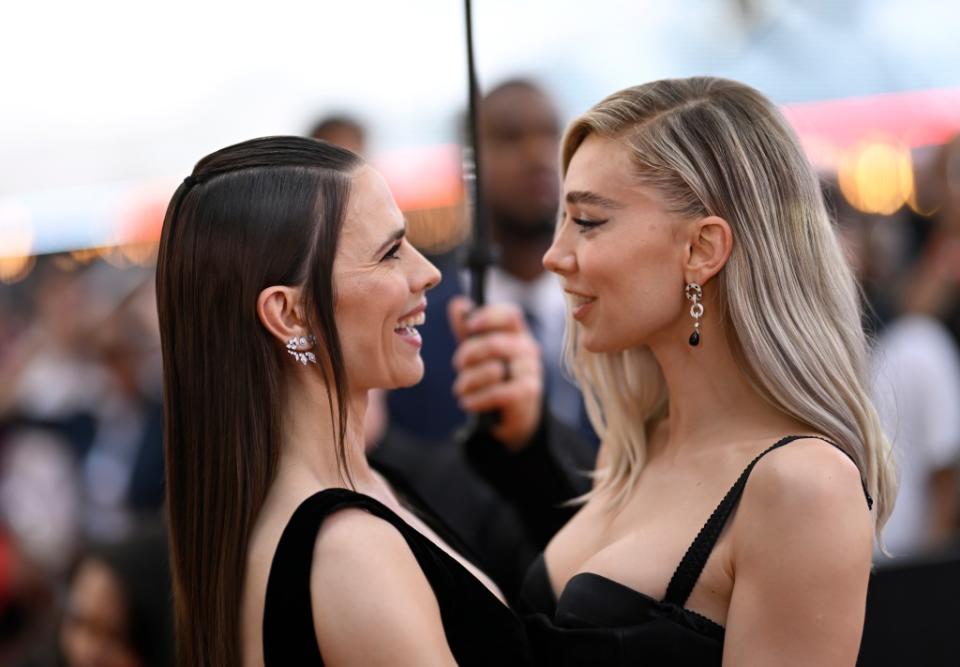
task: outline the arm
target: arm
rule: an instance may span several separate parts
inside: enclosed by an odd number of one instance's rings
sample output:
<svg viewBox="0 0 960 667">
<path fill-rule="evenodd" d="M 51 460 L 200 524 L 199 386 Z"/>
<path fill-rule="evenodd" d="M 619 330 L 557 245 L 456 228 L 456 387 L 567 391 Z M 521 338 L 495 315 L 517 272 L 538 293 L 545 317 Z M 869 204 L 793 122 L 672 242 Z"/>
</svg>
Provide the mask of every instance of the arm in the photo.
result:
<svg viewBox="0 0 960 667">
<path fill-rule="evenodd" d="M 862 633 L 873 536 L 873 521 L 866 505 L 857 468 L 842 452 L 820 440 L 801 440 L 768 455 L 756 467 L 745 490 L 731 536 L 734 585 L 728 616 L 723 665 L 728 666 L 775 664 L 782 667 L 814 665 L 852 667 L 856 662 Z"/>
<path fill-rule="evenodd" d="M 361 510 L 345 509 L 328 518 L 318 534 L 311 573 L 311 594 L 316 635 L 325 663 L 334 667 L 363 665 L 371 667 L 404 664 L 432 667 L 450 667 L 456 664 L 447 643 L 436 598 L 424 574 L 401 534 L 387 523 Z"/>
<path fill-rule="evenodd" d="M 511 452 L 487 433 L 473 431 L 465 442 L 467 459 L 473 469 L 490 484 L 517 513 L 532 544 L 537 551 L 542 550 L 557 531 L 575 514 L 579 507 L 564 503 L 590 490 L 590 480 L 581 471 L 588 469 L 589 465 L 578 464 L 572 449 L 584 445 L 577 434 L 546 413 L 526 447 L 517 452 Z"/>
<path fill-rule="evenodd" d="M 474 470 L 517 510 L 533 542 L 540 549 L 576 510 L 562 504 L 589 490 L 589 479 L 581 472 L 592 468 L 593 456 L 589 447 L 576 432 L 552 417 L 544 406 L 542 366 L 539 347 L 527 330 L 522 313 L 513 305 L 492 305 L 470 312 L 468 300 L 456 299 L 451 302 L 449 313 L 452 327 L 460 343 L 454 358 L 458 375 L 453 389 L 465 410 L 472 412 L 499 411 L 501 421 L 489 431 L 477 429 L 470 433 L 464 443 L 468 461 Z M 509 378 L 505 374 L 504 364 L 510 365 Z"/>
</svg>

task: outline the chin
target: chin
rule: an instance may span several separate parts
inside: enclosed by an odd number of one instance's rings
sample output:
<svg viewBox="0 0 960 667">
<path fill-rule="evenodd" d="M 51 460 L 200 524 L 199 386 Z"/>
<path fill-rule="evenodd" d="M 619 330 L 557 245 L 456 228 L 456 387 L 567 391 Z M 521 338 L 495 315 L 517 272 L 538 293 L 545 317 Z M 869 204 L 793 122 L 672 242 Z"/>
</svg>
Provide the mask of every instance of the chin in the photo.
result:
<svg viewBox="0 0 960 667">
<path fill-rule="evenodd" d="M 580 344 L 582 348 L 591 353 L 597 354 L 614 353 L 622 352 L 635 346 L 634 342 L 620 340 L 608 337 L 597 336 L 582 332 L 580 339 Z"/>
<path fill-rule="evenodd" d="M 585 350 L 591 353 L 598 354 L 618 352 L 621 349 L 602 344 L 602 342 L 594 342 L 585 340 L 582 345 Z"/>
<path fill-rule="evenodd" d="M 401 370 L 392 377 L 389 386 L 383 387 L 386 389 L 398 389 L 410 387 L 419 383 L 422 379 L 424 375 L 424 367 L 421 360 L 416 365 Z"/>
</svg>

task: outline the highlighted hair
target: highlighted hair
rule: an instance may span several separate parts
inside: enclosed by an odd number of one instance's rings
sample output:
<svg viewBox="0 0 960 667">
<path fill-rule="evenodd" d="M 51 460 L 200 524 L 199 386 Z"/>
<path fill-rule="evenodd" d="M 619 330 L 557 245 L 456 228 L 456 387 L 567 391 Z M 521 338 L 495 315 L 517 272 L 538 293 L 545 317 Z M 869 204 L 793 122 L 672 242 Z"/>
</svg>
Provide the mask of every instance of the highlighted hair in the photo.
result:
<svg viewBox="0 0 960 667">
<path fill-rule="evenodd" d="M 673 213 L 691 217 L 720 216 L 733 228 L 734 248 L 725 268 L 714 278 L 720 298 L 719 316 L 734 342 L 735 352 L 755 390 L 774 407 L 832 441 L 852 458 L 876 504 L 875 525 L 879 534 L 892 509 L 897 484 L 889 445 L 869 396 L 868 344 L 862 327 L 859 291 L 828 216 L 816 176 L 784 118 L 770 101 L 749 86 L 723 79 L 700 77 L 659 81 L 625 89 L 606 98 L 569 125 L 562 146 L 562 172 L 586 137 L 593 134 L 622 141 L 628 146 L 637 182 L 657 189 Z M 579 344 L 577 326 L 568 313 L 565 359 L 583 389 L 589 416 L 606 449 L 607 465 L 597 473 L 596 491 L 609 492 L 616 502 L 622 502 L 644 467 L 648 432 L 668 412 L 667 390 L 658 364 L 648 347 L 613 353 L 590 353 Z"/>
</svg>

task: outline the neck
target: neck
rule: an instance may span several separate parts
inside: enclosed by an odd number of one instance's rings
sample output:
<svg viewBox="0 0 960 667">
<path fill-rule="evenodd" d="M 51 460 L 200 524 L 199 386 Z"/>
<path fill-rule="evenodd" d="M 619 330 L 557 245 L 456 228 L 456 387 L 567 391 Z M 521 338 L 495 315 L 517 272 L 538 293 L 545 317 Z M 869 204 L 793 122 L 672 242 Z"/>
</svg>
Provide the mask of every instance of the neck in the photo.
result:
<svg viewBox="0 0 960 667">
<path fill-rule="evenodd" d="M 545 272 L 542 262 L 543 256 L 552 243 L 552 227 L 546 224 L 541 226 L 527 227 L 496 218 L 492 226 L 493 238 L 499 249 L 499 265 L 506 271 L 520 280 L 528 282 L 536 279 Z"/>
<path fill-rule="evenodd" d="M 366 391 L 354 393 L 348 401 L 346 433 L 343 444 L 349 480 L 344 472 L 338 452 L 339 421 L 337 417 L 335 394 L 333 415 L 328 407 L 327 390 L 321 379 L 315 373 L 296 373 L 288 384 L 282 418 L 283 430 L 280 468 L 296 470 L 296 474 L 307 474 L 324 488 L 349 487 L 351 478 L 357 490 L 374 489 L 379 484 L 366 459 L 363 426 L 367 404 Z"/>
<path fill-rule="evenodd" d="M 663 450 L 677 453 L 691 448 L 712 447 L 725 443 L 765 440 L 795 433 L 807 433 L 809 429 L 781 412 L 762 397 L 752 385 L 740 362 L 734 356 L 731 342 L 721 326 L 710 326 L 705 321 L 700 343 L 696 348 L 686 342 L 690 331 L 671 332 L 669 341 L 660 341 L 649 346 L 661 368 L 667 386 L 669 411 L 666 421 L 668 435 Z"/>
</svg>

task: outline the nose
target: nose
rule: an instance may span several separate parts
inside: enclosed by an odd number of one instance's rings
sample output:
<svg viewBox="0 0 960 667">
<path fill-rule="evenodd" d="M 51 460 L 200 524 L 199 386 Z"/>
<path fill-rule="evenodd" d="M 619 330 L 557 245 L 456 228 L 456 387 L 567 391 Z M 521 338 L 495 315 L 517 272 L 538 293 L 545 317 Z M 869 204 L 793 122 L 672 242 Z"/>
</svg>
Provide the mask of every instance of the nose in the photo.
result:
<svg viewBox="0 0 960 667">
<path fill-rule="evenodd" d="M 566 225 L 561 222 L 561 227 L 554 238 L 553 242 L 544 255 L 542 261 L 544 267 L 548 270 L 560 275 L 566 275 L 575 272 L 577 268 L 577 262 L 575 253 L 573 247 L 566 239 L 565 229 Z"/>
<path fill-rule="evenodd" d="M 438 285 L 442 279 L 442 275 L 435 265 L 428 260 L 418 250 L 414 249 L 416 256 L 416 267 L 411 277 L 411 291 L 416 292 L 424 292 Z"/>
</svg>

